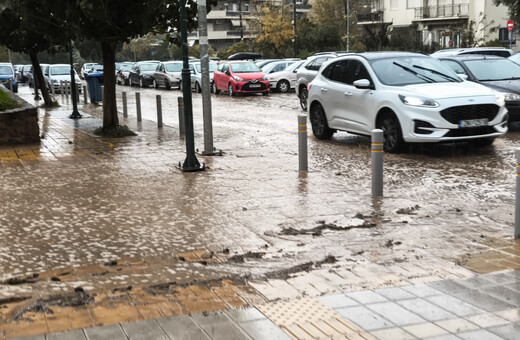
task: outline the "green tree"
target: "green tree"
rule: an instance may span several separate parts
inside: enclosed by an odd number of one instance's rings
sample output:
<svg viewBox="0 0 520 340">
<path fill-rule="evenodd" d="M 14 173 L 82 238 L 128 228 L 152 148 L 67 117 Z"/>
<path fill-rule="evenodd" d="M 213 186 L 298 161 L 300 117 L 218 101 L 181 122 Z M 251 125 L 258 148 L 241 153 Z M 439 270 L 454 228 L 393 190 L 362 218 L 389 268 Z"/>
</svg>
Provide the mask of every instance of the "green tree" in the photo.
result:
<svg viewBox="0 0 520 340">
<path fill-rule="evenodd" d="M 274 51 L 277 56 L 283 58 L 287 50 L 292 44 L 292 40 L 294 36 L 293 28 L 291 23 L 290 14 L 284 8 L 266 6 L 262 9 L 263 15 L 260 19 L 261 28 L 261 32 L 256 41 L 259 43 L 266 43 L 273 48 Z"/>
<path fill-rule="evenodd" d="M 494 4 L 498 6 L 501 5 L 508 7 L 509 19 L 513 20 L 515 24 L 515 28 L 519 26 L 517 26 L 520 22 L 520 1 L 518 0 L 494 0 Z"/>
<path fill-rule="evenodd" d="M 155 0 L 129 1 L 125 0 L 71 0 L 62 6 L 67 7 L 67 13 L 71 14 L 77 24 L 80 36 L 100 42 L 102 54 L 104 70 L 103 130 L 110 130 L 118 127 L 119 123 L 117 112 L 115 85 L 115 59 L 117 46 L 132 39 L 145 35 L 150 32 L 165 33 L 176 30 L 180 27 L 179 9 L 180 1 Z M 197 4 L 195 0 L 186 0 L 186 7 L 188 26 L 188 30 L 196 27 Z M 212 7 L 208 4 L 207 8 Z"/>
<path fill-rule="evenodd" d="M 54 13 L 59 13 L 63 8 L 51 0 L 4 0 L 0 9 L 0 31 L 5 33 L 0 35 L 0 43 L 6 46 L 11 50 L 29 55 L 34 71 L 36 77 L 44 99 L 45 105 L 51 106 L 53 103 L 44 80 L 38 57 L 38 53 L 48 50 L 54 49 L 58 46 L 66 44 L 71 39 L 68 31 L 64 29 L 64 23 L 59 19 L 59 15 L 53 16 Z"/>
</svg>

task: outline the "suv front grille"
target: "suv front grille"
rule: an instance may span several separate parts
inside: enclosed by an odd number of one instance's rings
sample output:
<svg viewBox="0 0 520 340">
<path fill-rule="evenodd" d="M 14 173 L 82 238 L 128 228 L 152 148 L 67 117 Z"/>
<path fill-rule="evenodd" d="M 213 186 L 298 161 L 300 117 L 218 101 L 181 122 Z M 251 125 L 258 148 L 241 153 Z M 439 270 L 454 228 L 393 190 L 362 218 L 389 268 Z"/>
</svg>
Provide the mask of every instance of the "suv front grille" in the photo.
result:
<svg viewBox="0 0 520 340">
<path fill-rule="evenodd" d="M 458 124 L 462 120 L 482 119 L 486 118 L 490 121 L 494 119 L 498 113 L 499 107 L 493 104 L 475 104 L 477 105 L 454 106 L 441 111 L 441 116 L 448 121 L 453 124 Z"/>
</svg>

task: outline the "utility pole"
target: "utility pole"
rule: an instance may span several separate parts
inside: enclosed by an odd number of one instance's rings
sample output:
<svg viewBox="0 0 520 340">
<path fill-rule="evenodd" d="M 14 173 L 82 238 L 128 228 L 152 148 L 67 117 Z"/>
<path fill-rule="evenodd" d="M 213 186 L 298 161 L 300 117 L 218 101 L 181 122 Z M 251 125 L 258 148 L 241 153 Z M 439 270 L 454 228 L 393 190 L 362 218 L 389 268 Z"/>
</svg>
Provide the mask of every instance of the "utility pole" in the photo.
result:
<svg viewBox="0 0 520 340">
<path fill-rule="evenodd" d="M 297 50 L 296 31 L 296 0 L 293 0 L 293 31 L 294 35 L 293 40 L 293 57 L 297 58 Z"/>
<path fill-rule="evenodd" d="M 186 158 L 182 166 L 181 170 L 185 172 L 193 172 L 205 170 L 205 166 L 200 164 L 196 157 L 195 150 L 193 120 L 192 95 L 191 94 L 191 83 L 190 79 L 191 73 L 189 69 L 188 56 L 187 29 L 186 6 L 186 0 L 180 0 L 179 7 L 180 5 L 180 22 L 181 30 L 182 52 L 183 65 L 182 72 L 183 93 L 185 109 L 184 111 L 185 115 L 186 148 Z"/>
<path fill-rule="evenodd" d="M 238 10 L 239 10 L 240 30 L 240 33 L 241 41 L 243 41 L 243 32 L 242 15 L 242 0 L 239 0 L 238 6 L 239 6 Z"/>
<path fill-rule="evenodd" d="M 204 148 L 203 155 L 214 155 L 212 123 L 212 113 L 210 89 L 209 50 L 208 42 L 207 21 L 206 12 L 207 14 L 206 0 L 197 0 L 198 10 L 198 20 L 199 38 L 200 54 L 201 76 L 201 83 L 203 107 L 204 143 Z"/>
<path fill-rule="evenodd" d="M 350 9 L 349 0 L 346 0 L 345 5 L 346 19 L 346 31 L 347 35 L 346 42 L 346 51 L 349 52 L 350 46 Z"/>
</svg>

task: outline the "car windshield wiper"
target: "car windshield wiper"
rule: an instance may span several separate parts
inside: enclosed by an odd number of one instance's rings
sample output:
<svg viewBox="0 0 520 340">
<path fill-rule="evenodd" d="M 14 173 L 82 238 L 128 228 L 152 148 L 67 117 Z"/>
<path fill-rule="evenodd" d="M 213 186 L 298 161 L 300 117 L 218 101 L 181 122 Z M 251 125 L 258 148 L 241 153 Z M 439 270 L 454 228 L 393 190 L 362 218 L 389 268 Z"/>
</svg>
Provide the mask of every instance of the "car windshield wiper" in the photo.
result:
<svg viewBox="0 0 520 340">
<path fill-rule="evenodd" d="M 455 78 L 451 76 L 445 74 L 436 70 L 432 69 L 417 65 L 412 65 L 413 67 L 428 71 L 432 73 L 443 77 L 453 82 L 457 82 L 459 81 Z"/>
<path fill-rule="evenodd" d="M 433 83 L 435 82 L 435 80 L 422 74 L 421 74 L 406 66 L 398 63 L 397 62 L 393 62 L 393 64 L 394 64 L 409 72 L 413 74 L 419 78 L 425 80 L 426 82 Z"/>
<path fill-rule="evenodd" d="M 520 77 L 512 77 L 508 78 L 500 79 L 501 80 L 519 80 L 520 78 Z"/>
</svg>

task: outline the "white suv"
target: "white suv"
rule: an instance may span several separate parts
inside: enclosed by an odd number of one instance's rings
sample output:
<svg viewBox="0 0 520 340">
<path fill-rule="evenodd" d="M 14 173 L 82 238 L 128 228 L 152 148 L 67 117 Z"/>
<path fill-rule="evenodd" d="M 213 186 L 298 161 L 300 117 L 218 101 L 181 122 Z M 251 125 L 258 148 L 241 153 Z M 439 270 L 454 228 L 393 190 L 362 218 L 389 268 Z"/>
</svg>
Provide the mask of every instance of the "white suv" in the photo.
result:
<svg viewBox="0 0 520 340">
<path fill-rule="evenodd" d="M 408 141 L 414 143 L 475 140 L 482 144 L 490 144 L 497 137 L 507 132 L 508 118 L 503 96 L 479 84 L 461 80 L 453 71 L 434 58 L 422 54 L 399 52 L 372 52 L 339 57 L 324 64 L 319 73 L 310 85 L 308 102 L 313 133 L 319 139 L 329 139 L 337 129 L 363 135 L 370 135 L 372 129 L 379 128 L 383 130 L 385 139 L 384 148 L 386 152 L 400 152 Z"/>
</svg>

